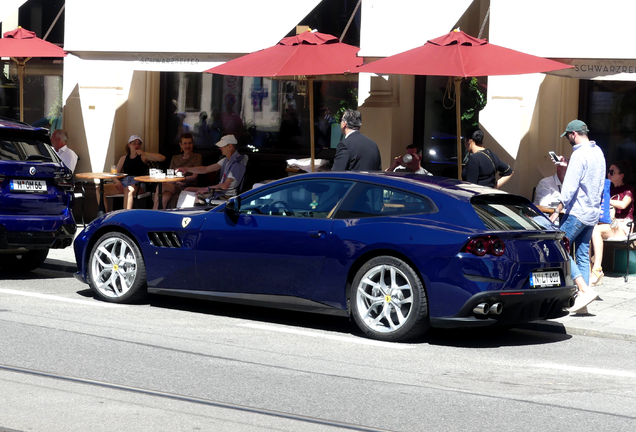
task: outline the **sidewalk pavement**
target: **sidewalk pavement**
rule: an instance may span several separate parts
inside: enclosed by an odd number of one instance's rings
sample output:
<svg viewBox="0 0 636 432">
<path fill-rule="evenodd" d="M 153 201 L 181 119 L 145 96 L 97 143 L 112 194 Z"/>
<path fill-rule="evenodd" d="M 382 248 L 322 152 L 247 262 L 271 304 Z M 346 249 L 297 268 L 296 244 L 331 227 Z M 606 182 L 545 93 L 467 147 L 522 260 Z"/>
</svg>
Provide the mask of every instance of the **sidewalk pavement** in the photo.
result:
<svg viewBox="0 0 636 432">
<path fill-rule="evenodd" d="M 599 293 L 600 298 L 588 305 L 589 315 L 577 315 L 571 314 L 562 318 L 546 321 L 535 321 L 518 327 L 532 330 L 607 338 L 636 341 L 636 275 L 630 275 L 628 282 L 624 283 L 624 274 L 611 273 L 604 276 L 602 285 L 593 288 Z M 51 249 L 43 268 L 71 273 L 77 271 L 72 245 L 64 249 Z"/>
</svg>

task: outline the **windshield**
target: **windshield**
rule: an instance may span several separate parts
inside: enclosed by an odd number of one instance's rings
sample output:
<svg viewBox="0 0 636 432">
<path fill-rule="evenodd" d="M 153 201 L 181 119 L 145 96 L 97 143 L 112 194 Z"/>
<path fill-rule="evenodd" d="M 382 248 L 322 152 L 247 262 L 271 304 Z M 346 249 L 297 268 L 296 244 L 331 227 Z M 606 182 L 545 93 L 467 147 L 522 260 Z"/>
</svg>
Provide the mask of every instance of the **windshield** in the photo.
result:
<svg viewBox="0 0 636 432">
<path fill-rule="evenodd" d="M 471 199 L 471 203 L 480 218 L 489 230 L 538 230 L 553 227 L 549 219 L 542 213 L 532 208 L 530 202 L 523 197 L 511 195 L 498 194 L 496 195 L 479 195 Z"/>
</svg>

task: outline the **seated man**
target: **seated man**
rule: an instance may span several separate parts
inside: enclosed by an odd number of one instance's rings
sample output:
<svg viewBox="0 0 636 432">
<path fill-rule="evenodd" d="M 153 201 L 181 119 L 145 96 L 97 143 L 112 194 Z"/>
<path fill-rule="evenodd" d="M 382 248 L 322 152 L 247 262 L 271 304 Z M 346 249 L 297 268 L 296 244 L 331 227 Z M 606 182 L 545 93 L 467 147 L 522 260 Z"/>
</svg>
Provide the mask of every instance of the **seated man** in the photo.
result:
<svg viewBox="0 0 636 432">
<path fill-rule="evenodd" d="M 209 166 L 204 166 L 184 168 L 178 168 L 176 171 L 185 173 L 186 172 L 194 174 L 205 174 L 221 170 L 221 177 L 218 184 L 207 187 L 189 187 L 184 190 L 198 194 L 209 194 L 209 199 L 217 199 L 222 196 L 233 196 L 237 194 L 245 173 L 246 167 L 243 162 L 244 156 L 240 154 L 236 151 L 236 147 L 237 141 L 233 135 L 224 135 L 216 145 L 225 157 L 218 162 Z"/>
<path fill-rule="evenodd" d="M 561 161 L 556 168 L 556 174 L 541 179 L 536 188 L 535 198 L 533 203 L 536 205 L 549 206 L 554 203 L 558 203 L 560 200 L 560 196 L 561 188 L 567 169 L 568 160 L 561 156 L 559 157 Z"/>
<path fill-rule="evenodd" d="M 385 170 L 388 172 L 407 172 L 419 174 L 432 175 L 430 172 L 421 167 L 422 151 L 416 145 L 412 144 L 406 147 L 406 155 L 396 157 L 390 167 Z"/>
<path fill-rule="evenodd" d="M 68 136 L 65 130 L 57 129 L 52 132 L 51 138 L 51 143 L 60 158 L 69 169 L 74 172 L 75 170 L 78 159 L 78 155 L 71 149 L 67 146 Z"/>
</svg>

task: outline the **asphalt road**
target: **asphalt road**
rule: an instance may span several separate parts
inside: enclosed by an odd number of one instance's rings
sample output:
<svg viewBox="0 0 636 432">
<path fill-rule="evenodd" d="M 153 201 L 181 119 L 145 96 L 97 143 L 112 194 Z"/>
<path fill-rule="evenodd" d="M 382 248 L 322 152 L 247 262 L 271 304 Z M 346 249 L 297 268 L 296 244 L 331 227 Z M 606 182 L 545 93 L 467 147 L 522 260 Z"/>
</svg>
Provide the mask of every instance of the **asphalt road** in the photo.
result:
<svg viewBox="0 0 636 432">
<path fill-rule="evenodd" d="M 494 431 L 571 431 L 594 430 L 633 431 L 636 427 L 636 342 L 525 331 L 435 331 L 410 344 L 380 343 L 363 338 L 347 319 L 156 296 L 141 304 L 121 306 L 96 301 L 86 287 L 64 272 L 39 270 L 30 274 L 0 275 L 0 430 L 31 431 L 332 431 L 336 430 L 447 431 L 485 430 Z"/>
</svg>

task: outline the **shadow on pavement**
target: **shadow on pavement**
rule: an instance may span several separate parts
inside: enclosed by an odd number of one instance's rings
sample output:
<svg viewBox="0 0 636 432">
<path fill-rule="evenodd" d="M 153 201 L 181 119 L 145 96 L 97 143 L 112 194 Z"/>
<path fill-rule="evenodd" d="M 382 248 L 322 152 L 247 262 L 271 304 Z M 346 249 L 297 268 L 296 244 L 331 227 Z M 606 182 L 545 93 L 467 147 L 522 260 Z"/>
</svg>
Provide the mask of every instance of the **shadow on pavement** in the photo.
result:
<svg viewBox="0 0 636 432">
<path fill-rule="evenodd" d="M 420 341 L 426 343 L 433 345 L 472 348 L 493 348 L 511 346 L 516 346 L 535 345 L 553 343 L 564 341 L 573 337 L 565 333 L 565 329 L 560 323 L 550 323 L 556 327 L 549 332 L 544 332 L 537 328 L 533 329 L 525 328 L 526 324 L 515 327 L 486 327 L 470 329 L 433 329 L 425 334 Z M 562 332 L 557 331 L 559 326 L 562 328 Z"/>
<path fill-rule="evenodd" d="M 75 270 L 71 271 L 60 270 L 60 267 L 56 266 L 50 266 L 45 263 L 37 269 L 30 272 L 15 272 L 0 270 L 0 277 L 4 280 L 26 280 L 59 279 L 74 279 L 73 274 Z"/>
<path fill-rule="evenodd" d="M 214 315 L 253 321 L 260 323 L 282 325 L 295 327 L 299 329 L 331 332 L 359 337 L 365 337 L 355 324 L 346 317 L 342 317 L 253 306 L 249 306 L 222 302 L 158 295 L 149 295 L 146 299 L 137 304 L 159 308 L 163 308 L 208 315 Z M 563 333 L 553 330 L 547 333 L 537 328 L 496 328 L 498 327 L 471 329 L 431 329 L 423 336 L 414 340 L 406 342 L 412 344 L 424 344 L 470 348 L 491 348 L 555 343 L 570 339 L 570 335 L 565 334 L 565 330 L 562 325 Z M 94 297 L 90 288 L 76 292 L 82 297 Z M 558 327 L 558 322 L 549 324 Z"/>
<path fill-rule="evenodd" d="M 196 313 L 207 314 L 250 320 L 264 323 L 286 325 L 308 329 L 328 331 L 363 336 L 355 324 L 345 317 L 334 316 L 286 310 L 255 306 L 251 306 L 213 301 L 158 295 L 151 295 L 142 303 L 159 308 L 167 308 Z"/>
</svg>

